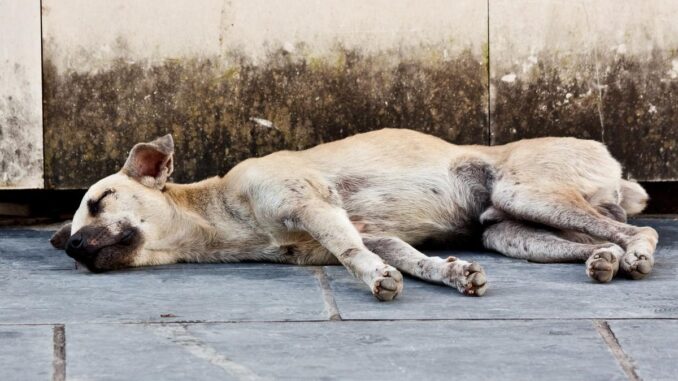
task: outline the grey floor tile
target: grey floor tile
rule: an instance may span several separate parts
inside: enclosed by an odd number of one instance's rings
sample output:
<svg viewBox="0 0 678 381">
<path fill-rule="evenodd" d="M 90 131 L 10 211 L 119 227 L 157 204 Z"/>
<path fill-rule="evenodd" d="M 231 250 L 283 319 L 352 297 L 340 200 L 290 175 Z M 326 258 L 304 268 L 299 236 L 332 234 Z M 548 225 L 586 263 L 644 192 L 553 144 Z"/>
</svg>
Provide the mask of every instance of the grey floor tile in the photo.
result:
<svg viewBox="0 0 678 381">
<path fill-rule="evenodd" d="M 134 324 L 125 325 L 111 324 L 99 325 L 66 325 L 67 361 L 66 373 L 69 380 L 109 380 L 113 381 L 126 380 L 136 380 L 140 381 L 151 380 L 179 381 L 194 380 L 226 380 L 235 379 L 218 366 L 211 364 L 209 358 L 204 358 L 191 354 L 191 350 L 204 349 L 204 344 L 194 341 L 195 349 L 189 342 L 183 346 L 170 337 L 164 336 L 162 326 Z"/>
<path fill-rule="evenodd" d="M 612 321 L 608 322 L 619 343 L 624 351 L 633 361 L 637 374 L 644 380 L 663 380 L 672 381 L 678 378 L 678 340 L 678 320 L 630 320 L 628 321 Z"/>
<path fill-rule="evenodd" d="M 196 320 L 313 320 L 326 318 L 321 292 L 310 268 L 264 264 L 175 265 L 101 274 L 73 270 L 73 261 L 60 252 L 48 247 L 49 232 L 0 230 L 0 286 L 6 295 L 0 306 L 0 323 L 31 323 Z M 366 287 L 352 277 L 340 266 L 327 268 L 337 304 L 343 317 L 349 319 L 534 318 L 619 318 L 678 317 L 678 222 L 669 220 L 635 220 L 636 224 L 651 224 L 659 229 L 660 239 L 655 272 L 643 281 L 615 280 L 612 284 L 602 285 L 588 281 L 582 264 L 532 264 L 494 254 L 476 252 L 452 253 L 463 258 L 479 260 L 489 273 L 490 289 L 484 298 L 463 297 L 451 289 L 407 278 L 403 295 L 393 303 L 379 303 L 369 293 Z"/>
<path fill-rule="evenodd" d="M 406 278 L 404 292 L 396 301 L 389 303 L 378 302 L 363 284 L 351 276 L 342 267 L 328 267 L 327 271 L 340 314 L 344 319 L 460 319 L 551 318 L 555 319 L 578 318 L 678 318 L 678 225 L 677 221 L 653 220 L 635 220 L 635 224 L 649 224 L 656 227 L 660 234 L 660 242 L 654 271 L 648 278 L 638 281 L 616 279 L 608 284 L 597 284 L 586 278 L 584 264 L 537 264 L 508 258 L 495 254 L 475 252 L 431 252 L 430 255 L 454 255 L 466 260 L 478 260 L 488 273 L 489 289 L 486 295 L 480 298 L 464 297 L 454 289 L 422 282 L 412 278 Z"/>
<path fill-rule="evenodd" d="M 188 375 L 200 374 L 200 379 L 344 379 L 367 380 L 379 379 L 418 380 L 458 379 L 469 380 L 558 380 L 587 379 L 622 380 L 625 376 L 589 321 L 506 321 L 502 322 L 472 321 L 438 322 L 355 322 L 255 323 L 170 325 L 78 325 L 67 328 L 68 356 L 68 374 L 75 379 L 105 380 L 110 379 L 184 379 Z"/>
<path fill-rule="evenodd" d="M 0 380 L 8 381 L 15 380 L 49 380 L 52 376 L 53 342 L 52 326 L 22 326 L 0 325 Z"/>
<path fill-rule="evenodd" d="M 49 242 L 53 232 L 47 231 L 0 229 L 0 271 L 12 270 L 19 271 L 42 270 L 69 269 L 74 269 L 74 261 L 62 252 L 52 248 Z"/>
<path fill-rule="evenodd" d="M 145 269 L 97 274 L 74 270 L 25 272 L 21 271 L 0 271 L 0 287 L 3 291 L 3 299 L 0 305 L 0 322 L 39 323 L 103 322 L 202 320 L 216 321 L 233 320 L 321 320 L 327 318 L 321 291 L 311 268 L 278 265 L 236 266 L 206 266 L 179 267 L 162 270 Z"/>
</svg>

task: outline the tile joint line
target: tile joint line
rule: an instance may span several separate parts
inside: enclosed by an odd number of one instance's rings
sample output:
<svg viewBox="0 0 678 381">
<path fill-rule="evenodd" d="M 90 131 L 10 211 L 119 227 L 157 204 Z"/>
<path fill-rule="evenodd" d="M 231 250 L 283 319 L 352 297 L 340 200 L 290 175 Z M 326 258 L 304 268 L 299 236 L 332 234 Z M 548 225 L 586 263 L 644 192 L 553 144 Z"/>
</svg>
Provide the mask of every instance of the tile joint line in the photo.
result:
<svg viewBox="0 0 678 381">
<path fill-rule="evenodd" d="M 53 370 L 52 381 L 66 381 L 66 345 L 65 326 L 62 324 L 53 325 Z"/>
<path fill-rule="evenodd" d="M 314 274 L 318 282 L 321 289 L 326 312 L 330 321 L 339 321 L 343 319 L 340 314 L 326 273 L 324 267 L 320 266 L 314 268 Z"/>
<path fill-rule="evenodd" d="M 594 327 L 608 347 L 630 381 L 643 381 L 636 372 L 636 370 L 631 357 L 625 353 L 618 340 L 608 323 L 604 320 L 594 320 L 593 323 Z"/>
</svg>

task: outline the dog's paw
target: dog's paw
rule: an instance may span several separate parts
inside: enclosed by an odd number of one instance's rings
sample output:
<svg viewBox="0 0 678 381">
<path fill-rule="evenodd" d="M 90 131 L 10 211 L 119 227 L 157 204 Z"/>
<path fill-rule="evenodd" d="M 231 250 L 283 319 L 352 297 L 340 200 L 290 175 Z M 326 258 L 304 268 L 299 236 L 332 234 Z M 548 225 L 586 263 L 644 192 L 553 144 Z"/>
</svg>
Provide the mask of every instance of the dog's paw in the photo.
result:
<svg viewBox="0 0 678 381">
<path fill-rule="evenodd" d="M 641 227 L 639 233 L 628 243 L 626 253 L 623 254 L 620 263 L 620 267 L 625 275 L 634 280 L 641 279 L 648 275 L 652 270 L 654 263 L 654 253 L 658 240 L 658 234 L 652 227 Z"/>
<path fill-rule="evenodd" d="M 485 272 L 481 266 L 476 262 L 470 262 L 459 260 L 454 257 L 449 257 L 444 264 L 445 268 L 443 272 L 443 283 L 449 286 L 457 288 L 462 293 L 471 296 L 480 296 L 484 295 L 487 289 L 487 281 Z"/>
<path fill-rule="evenodd" d="M 586 260 L 586 272 L 589 277 L 597 282 L 604 283 L 611 281 L 617 273 L 619 269 L 620 258 L 622 257 L 623 251 L 620 246 L 615 245 L 595 250 L 591 256 Z"/>
<path fill-rule="evenodd" d="M 657 232 L 654 228 L 650 227 L 640 227 L 639 229 L 640 231 L 638 235 L 638 236 L 643 238 L 650 242 L 653 247 L 656 247 L 658 240 L 659 237 Z"/>
<path fill-rule="evenodd" d="M 390 301 L 400 294 L 403 288 L 403 279 L 402 275 L 398 270 L 391 266 L 386 266 L 379 271 L 379 275 L 373 280 L 371 288 L 373 295 L 378 299 L 382 301 Z"/>
<path fill-rule="evenodd" d="M 635 252 L 626 252 L 621 259 L 621 267 L 624 273 L 630 278 L 636 280 L 641 279 L 648 275 L 652 270 L 654 263 L 654 256 Z"/>
</svg>

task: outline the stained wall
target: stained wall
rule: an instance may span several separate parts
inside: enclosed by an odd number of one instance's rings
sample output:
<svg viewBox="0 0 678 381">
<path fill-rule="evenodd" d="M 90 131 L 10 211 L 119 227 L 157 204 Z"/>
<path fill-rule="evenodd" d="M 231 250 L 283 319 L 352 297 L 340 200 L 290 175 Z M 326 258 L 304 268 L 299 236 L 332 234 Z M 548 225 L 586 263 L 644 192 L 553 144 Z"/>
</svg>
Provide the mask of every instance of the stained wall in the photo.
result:
<svg viewBox="0 0 678 381">
<path fill-rule="evenodd" d="M 0 0 L 0 188 L 41 188 L 43 184 L 43 163 L 41 86 L 40 1 L 8 0 Z"/>
<path fill-rule="evenodd" d="M 0 188 L 85 188 L 98 179 L 117 170 L 134 143 L 172 132 L 177 143 L 177 170 L 173 180 L 184 182 L 225 173 L 239 161 L 283 149 L 300 149 L 360 132 L 386 127 L 406 127 L 430 133 L 459 144 L 500 144 L 523 138 L 542 136 L 575 136 L 603 141 L 625 166 L 625 176 L 646 181 L 678 180 L 678 22 L 678 2 L 667 0 L 454 0 L 322 0 L 203 0 L 199 6 L 188 0 L 24 0 L 0 0 Z"/>
<path fill-rule="evenodd" d="M 421 130 L 461 144 L 488 142 L 487 85 L 487 3 L 472 0 L 451 2 L 445 0 L 411 1 L 407 0 L 387 1 L 338 0 L 324 1 L 205 1 L 197 8 L 194 2 L 181 0 L 132 2 L 116 1 L 45 0 L 43 11 L 44 41 L 45 169 L 47 187 L 85 187 L 105 174 L 117 170 L 133 143 L 171 132 L 177 144 L 176 181 L 188 181 L 223 173 L 243 159 L 283 149 L 301 149 L 364 131 L 388 127 L 406 127 Z"/>
<path fill-rule="evenodd" d="M 524 138 L 543 136 L 573 136 L 603 141 L 624 166 L 626 176 L 641 180 L 678 180 L 678 22 L 678 2 L 671 0 L 636 1 L 632 0 L 543 1 L 537 0 L 490 0 L 490 38 L 491 51 L 490 79 L 491 137 L 493 145 Z"/>
</svg>

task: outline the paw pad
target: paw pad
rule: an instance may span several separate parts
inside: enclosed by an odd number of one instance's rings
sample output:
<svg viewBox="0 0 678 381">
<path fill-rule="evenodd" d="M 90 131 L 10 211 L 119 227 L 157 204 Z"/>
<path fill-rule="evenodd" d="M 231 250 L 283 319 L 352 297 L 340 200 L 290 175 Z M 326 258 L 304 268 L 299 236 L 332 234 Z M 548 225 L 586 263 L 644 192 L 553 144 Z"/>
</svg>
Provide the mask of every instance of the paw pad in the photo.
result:
<svg viewBox="0 0 678 381">
<path fill-rule="evenodd" d="M 390 301 L 399 295 L 403 287 L 403 278 L 401 273 L 393 267 L 380 272 L 384 275 L 379 276 L 373 281 L 372 290 L 373 295 L 378 299 L 382 301 Z"/>
</svg>

